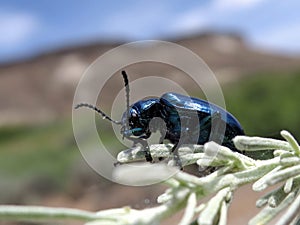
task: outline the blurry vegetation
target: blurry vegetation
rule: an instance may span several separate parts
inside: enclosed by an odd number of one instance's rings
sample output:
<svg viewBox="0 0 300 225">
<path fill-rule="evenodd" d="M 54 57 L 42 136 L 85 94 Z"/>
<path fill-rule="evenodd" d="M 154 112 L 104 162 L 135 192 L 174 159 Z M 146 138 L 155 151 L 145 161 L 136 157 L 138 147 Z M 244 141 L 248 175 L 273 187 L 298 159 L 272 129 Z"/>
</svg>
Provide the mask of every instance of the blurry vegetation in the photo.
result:
<svg viewBox="0 0 300 225">
<path fill-rule="evenodd" d="M 255 135 L 259 136 L 280 138 L 278 131 L 279 130 L 285 129 L 293 133 L 296 138 L 300 139 L 300 105 L 299 101 L 300 91 L 300 72 L 296 72 L 292 73 L 282 74 L 271 73 L 262 73 L 247 77 L 233 84 L 228 85 L 224 89 L 224 93 L 226 101 L 227 110 L 233 113 L 238 119 L 242 125 L 247 135 Z"/>
<path fill-rule="evenodd" d="M 81 156 L 74 139 L 70 120 L 64 120 L 44 125 L 34 126 L 4 127 L 0 128 L 0 189 L 6 180 L 16 180 L 20 181 L 35 177 L 42 177 L 47 180 L 56 189 L 63 188 L 76 161 Z M 228 112 L 232 112 L 241 123 L 244 128 L 247 135 L 252 136 L 279 137 L 279 130 L 285 129 L 293 133 L 298 140 L 300 139 L 300 105 L 298 101 L 298 96 L 300 96 L 300 72 L 288 74 L 263 73 L 249 76 L 223 87 Z M 104 132 L 104 136 L 100 136 L 105 139 L 105 143 L 120 149 L 120 144 L 116 142 L 108 132 Z M 110 124 L 106 122 L 104 124 L 99 116 L 99 130 L 110 130 Z"/>
<path fill-rule="evenodd" d="M 64 180 L 66 178 L 74 160 L 79 154 L 74 141 L 71 125 L 69 121 L 62 121 L 45 125 L 33 126 L 7 127 L 2 127 L 0 130 L 0 171 L 1 185 L 4 185 L 4 177 L 15 184 L 22 185 L 22 182 L 28 184 L 29 178 L 33 183 L 35 178 L 43 178 L 42 180 L 49 186 L 48 189 L 52 189 L 63 188 Z"/>
</svg>

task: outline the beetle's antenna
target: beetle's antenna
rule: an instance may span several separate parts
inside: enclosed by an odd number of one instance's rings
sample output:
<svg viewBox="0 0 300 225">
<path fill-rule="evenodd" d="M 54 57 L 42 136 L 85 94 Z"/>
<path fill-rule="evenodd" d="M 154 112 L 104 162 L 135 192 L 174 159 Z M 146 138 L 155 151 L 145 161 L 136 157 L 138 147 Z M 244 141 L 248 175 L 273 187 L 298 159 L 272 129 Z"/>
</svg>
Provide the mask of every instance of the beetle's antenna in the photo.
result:
<svg viewBox="0 0 300 225">
<path fill-rule="evenodd" d="M 122 73 L 125 85 L 126 91 L 126 102 L 127 112 L 129 109 L 129 94 L 130 90 L 129 87 L 129 83 L 127 74 L 123 69 Z"/>
<path fill-rule="evenodd" d="M 121 123 L 120 121 L 116 121 L 112 119 L 99 109 L 95 106 L 87 103 L 81 103 L 77 105 L 76 104 L 75 109 L 77 109 L 82 107 L 86 107 L 91 109 L 95 111 L 101 115 L 102 115 L 103 119 L 106 119 L 118 125 L 122 124 Z"/>
<path fill-rule="evenodd" d="M 124 70 L 122 71 L 121 72 L 123 77 L 126 90 L 126 104 L 127 116 L 126 127 L 128 127 L 128 123 L 129 111 L 129 93 L 130 91 L 128 78 L 127 74 Z"/>
</svg>

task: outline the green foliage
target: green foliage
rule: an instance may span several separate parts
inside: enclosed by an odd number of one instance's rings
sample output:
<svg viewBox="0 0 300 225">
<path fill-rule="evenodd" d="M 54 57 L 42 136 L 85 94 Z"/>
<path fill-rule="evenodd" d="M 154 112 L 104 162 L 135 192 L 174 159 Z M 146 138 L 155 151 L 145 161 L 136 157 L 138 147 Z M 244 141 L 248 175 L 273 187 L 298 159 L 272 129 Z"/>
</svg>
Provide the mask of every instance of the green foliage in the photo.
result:
<svg viewBox="0 0 300 225">
<path fill-rule="evenodd" d="M 59 122 L 43 125 L 12 127 L 3 127 L 0 131 L 0 176 L 11 179 L 20 180 L 28 180 L 28 178 L 41 177 L 52 182 L 52 186 L 62 186 L 67 175 L 67 173 L 75 158 L 80 156 L 73 137 L 71 123 L 68 121 L 59 121 Z"/>
<path fill-rule="evenodd" d="M 239 80 L 233 84 L 227 85 L 224 89 L 227 109 L 237 117 L 245 129 L 246 134 L 273 137 L 279 138 L 279 136 L 277 131 L 283 128 L 285 128 L 292 132 L 296 137 L 300 139 L 300 116 L 299 118 L 300 106 L 299 102 L 300 90 L 299 86 L 300 80 L 300 72 L 296 72 L 289 74 L 263 73 L 250 75 L 242 80 Z"/>
</svg>

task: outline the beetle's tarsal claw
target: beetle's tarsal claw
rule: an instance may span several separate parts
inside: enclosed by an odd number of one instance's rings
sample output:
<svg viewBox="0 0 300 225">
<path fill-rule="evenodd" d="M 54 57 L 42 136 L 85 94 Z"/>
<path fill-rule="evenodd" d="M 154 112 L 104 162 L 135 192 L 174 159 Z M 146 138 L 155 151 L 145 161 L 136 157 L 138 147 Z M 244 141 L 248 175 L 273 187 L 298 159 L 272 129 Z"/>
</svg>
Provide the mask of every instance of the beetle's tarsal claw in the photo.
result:
<svg viewBox="0 0 300 225">
<path fill-rule="evenodd" d="M 122 163 L 118 161 L 113 164 L 115 168 L 116 167 L 122 165 Z"/>
<path fill-rule="evenodd" d="M 152 157 L 148 146 L 147 145 L 144 149 L 145 154 L 145 158 L 147 162 L 153 162 L 153 158 Z"/>
<path fill-rule="evenodd" d="M 183 168 L 181 160 L 177 152 L 172 153 L 174 154 L 174 156 L 175 166 L 176 166 L 181 170 L 183 170 Z"/>
</svg>

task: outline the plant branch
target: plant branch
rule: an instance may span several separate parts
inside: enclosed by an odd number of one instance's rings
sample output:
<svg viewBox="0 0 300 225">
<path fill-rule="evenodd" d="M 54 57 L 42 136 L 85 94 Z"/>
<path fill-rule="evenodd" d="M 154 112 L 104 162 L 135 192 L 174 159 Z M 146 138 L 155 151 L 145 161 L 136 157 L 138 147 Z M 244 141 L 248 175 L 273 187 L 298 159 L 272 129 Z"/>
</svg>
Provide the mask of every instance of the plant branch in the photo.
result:
<svg viewBox="0 0 300 225">
<path fill-rule="evenodd" d="M 283 141 L 267 138 L 238 136 L 233 139 L 235 145 L 239 150 L 253 152 L 258 155 L 256 160 L 212 142 L 207 143 L 203 146 L 197 145 L 182 145 L 178 151 L 183 165 L 197 164 L 200 168 L 205 168 L 198 176 L 192 175 L 168 165 L 174 165 L 174 157 L 170 154 L 173 144 L 150 145 L 150 151 L 153 158 L 164 158 L 167 163 L 144 164 L 148 167 L 118 166 L 114 174 L 116 180 L 129 178 L 138 182 L 148 181 L 155 182 L 163 181 L 169 188 L 157 199 L 159 206 L 140 210 L 136 210 L 129 207 L 92 212 L 74 209 L 26 206 L 0 206 L 0 220 L 50 220 L 74 219 L 87 222 L 86 225 L 128 225 L 135 224 L 144 225 L 157 224 L 180 210 L 185 208 L 185 212 L 179 223 L 181 225 L 195 224 L 202 225 L 225 225 L 227 221 L 227 213 L 234 191 L 245 184 L 253 183 L 253 191 L 261 191 L 279 182 L 283 182 L 282 186 L 273 190 L 268 194 L 260 198 L 256 203 L 257 207 L 264 207 L 248 224 L 253 225 L 263 225 L 268 223 L 272 220 L 281 212 L 286 209 L 286 214 L 278 221 L 277 225 L 290 224 L 299 224 L 300 211 L 300 148 L 294 137 L 286 131 L 281 131 L 282 136 L 287 140 Z M 117 158 L 121 165 L 145 160 L 143 148 L 138 146 L 120 152 Z M 269 159 L 260 158 L 259 151 L 272 150 L 275 157 Z M 214 193 L 213 197 L 205 203 L 198 205 L 198 201 Z M 168 177 L 167 181 L 162 179 Z"/>
</svg>

